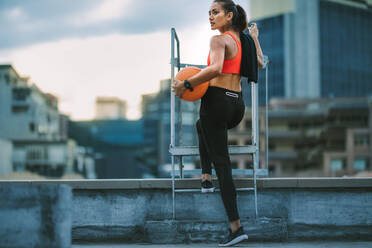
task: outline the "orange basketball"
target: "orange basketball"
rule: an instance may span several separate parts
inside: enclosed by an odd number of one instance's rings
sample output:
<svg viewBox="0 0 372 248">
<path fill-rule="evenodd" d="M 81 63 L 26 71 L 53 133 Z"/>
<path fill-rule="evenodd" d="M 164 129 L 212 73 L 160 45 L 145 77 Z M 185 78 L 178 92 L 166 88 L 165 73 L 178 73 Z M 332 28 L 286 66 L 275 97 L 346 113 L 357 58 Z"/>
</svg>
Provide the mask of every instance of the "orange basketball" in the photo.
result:
<svg viewBox="0 0 372 248">
<path fill-rule="evenodd" d="M 206 92 L 208 88 L 209 84 L 209 82 L 208 81 L 194 87 L 193 91 L 191 91 L 187 89 L 183 94 L 181 98 L 186 101 L 195 101 L 201 99 L 202 97 Z M 197 67 L 189 66 L 191 67 L 186 67 L 182 69 L 177 73 L 176 78 L 177 79 L 181 81 L 188 79 L 201 71 L 201 69 Z"/>
</svg>

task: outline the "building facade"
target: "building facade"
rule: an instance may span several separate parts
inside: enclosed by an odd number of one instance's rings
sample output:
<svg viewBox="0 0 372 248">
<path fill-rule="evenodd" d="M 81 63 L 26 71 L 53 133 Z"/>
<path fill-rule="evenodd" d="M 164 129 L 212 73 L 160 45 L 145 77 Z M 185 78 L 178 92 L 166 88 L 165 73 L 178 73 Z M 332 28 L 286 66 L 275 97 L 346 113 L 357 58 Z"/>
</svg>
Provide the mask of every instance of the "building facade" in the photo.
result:
<svg viewBox="0 0 372 248">
<path fill-rule="evenodd" d="M 312 177 L 335 176 L 352 176 L 372 171 L 372 148 L 371 144 L 372 136 L 372 102 L 370 98 L 339 98 L 335 99 L 320 98 L 316 99 L 272 99 L 269 108 L 269 130 L 268 151 L 269 165 L 266 167 L 266 142 L 264 109 L 260 109 L 260 168 L 268 168 L 270 177 Z M 251 145 L 251 112 L 248 108 L 244 118 L 237 127 L 229 131 L 229 145 Z M 248 156 L 231 156 L 232 167 L 242 169 L 252 167 L 252 159 Z"/>
<path fill-rule="evenodd" d="M 67 173 L 74 173 L 74 162 L 81 154 L 77 152 L 78 148 L 73 141 L 68 139 L 67 129 L 68 117 L 59 113 L 58 106 L 58 99 L 51 94 L 42 92 L 36 85 L 30 83 L 30 78 L 21 76 L 12 65 L 0 65 L 0 138 L 3 141 L 1 145 L 11 159 L 11 170 L 3 168 L 7 173 L 26 170 L 38 173 L 44 176 L 56 177 L 60 177 Z M 92 170 L 92 163 L 88 163 L 85 172 L 90 171 L 84 175 L 90 178 L 95 178 L 94 169 L 94 158 Z"/>
<path fill-rule="evenodd" d="M 61 122 L 58 107 L 58 100 L 54 95 L 44 93 L 34 84 L 30 84 L 29 78 L 20 76 L 14 68 L 10 65 L 0 65 L 0 91 L 1 97 L 0 108 L 0 137 L 12 140 L 60 140 L 65 134 L 60 132 L 60 126 Z"/>
<path fill-rule="evenodd" d="M 264 52 L 270 58 L 269 75 L 270 85 L 268 89 L 268 97 L 299 98 L 350 97 L 368 97 L 372 95 L 372 49 L 370 45 L 372 41 L 372 35 L 370 31 L 372 27 L 372 18 L 371 1 L 325 0 L 287 0 L 283 1 L 267 0 L 250 0 L 250 15 L 253 21 L 257 21 L 260 32 L 260 42 Z M 264 99 L 265 87 L 260 88 L 260 100 Z M 263 70 L 259 76 L 261 84 L 265 79 L 265 74 Z"/>
</svg>

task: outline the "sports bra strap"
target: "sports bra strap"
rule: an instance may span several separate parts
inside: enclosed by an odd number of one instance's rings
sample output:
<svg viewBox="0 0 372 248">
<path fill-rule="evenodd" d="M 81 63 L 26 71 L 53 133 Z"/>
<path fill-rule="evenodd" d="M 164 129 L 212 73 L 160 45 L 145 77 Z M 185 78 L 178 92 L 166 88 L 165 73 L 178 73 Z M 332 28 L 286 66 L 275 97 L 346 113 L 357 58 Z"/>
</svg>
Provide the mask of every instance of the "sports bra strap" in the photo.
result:
<svg viewBox="0 0 372 248">
<path fill-rule="evenodd" d="M 229 31 L 227 31 L 223 34 L 228 34 L 234 39 L 236 43 L 240 44 L 240 41 Z"/>
</svg>

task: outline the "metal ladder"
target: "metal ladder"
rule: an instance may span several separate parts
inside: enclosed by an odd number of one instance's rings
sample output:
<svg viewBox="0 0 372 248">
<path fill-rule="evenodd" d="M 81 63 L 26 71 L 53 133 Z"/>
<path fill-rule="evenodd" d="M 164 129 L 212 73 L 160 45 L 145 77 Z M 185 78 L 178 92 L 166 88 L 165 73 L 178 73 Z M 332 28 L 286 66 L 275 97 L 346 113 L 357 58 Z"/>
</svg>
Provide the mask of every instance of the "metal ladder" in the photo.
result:
<svg viewBox="0 0 372 248">
<path fill-rule="evenodd" d="M 255 205 L 255 212 L 256 218 L 258 218 L 257 199 L 257 185 L 256 176 L 268 176 L 268 169 L 259 169 L 259 133 L 258 84 L 251 82 L 252 96 L 252 145 L 241 146 L 235 145 L 230 145 L 228 148 L 230 155 L 253 154 L 253 169 L 233 169 L 232 174 L 235 175 L 240 175 L 253 176 L 254 184 L 252 188 L 237 188 L 236 191 L 254 191 Z M 200 189 L 175 189 L 175 157 L 179 157 L 179 171 L 178 176 L 182 179 L 186 175 L 194 175 L 201 174 L 201 169 L 187 170 L 183 171 L 183 156 L 199 156 L 199 150 L 198 146 L 182 146 L 182 140 L 176 147 L 175 140 L 175 95 L 171 90 L 171 137 L 169 151 L 171 155 L 171 160 L 172 166 L 171 170 L 172 182 L 172 201 L 173 219 L 176 219 L 175 204 L 175 192 L 200 192 Z M 202 68 L 206 67 L 204 65 L 184 64 L 180 63 L 180 43 L 175 29 L 173 27 L 171 30 L 171 83 L 173 82 L 175 75 L 175 68 L 179 69 L 189 66 L 193 66 Z M 181 100 L 178 99 L 179 126 L 178 131 L 178 137 L 181 138 L 182 118 Z M 266 165 L 268 165 L 268 153 L 267 146 L 268 142 L 267 125 L 267 97 L 266 99 Z M 267 91 L 268 61 L 266 56 L 265 69 L 266 67 L 266 97 L 267 95 Z M 177 45 L 177 58 L 175 55 L 175 45 Z"/>
</svg>

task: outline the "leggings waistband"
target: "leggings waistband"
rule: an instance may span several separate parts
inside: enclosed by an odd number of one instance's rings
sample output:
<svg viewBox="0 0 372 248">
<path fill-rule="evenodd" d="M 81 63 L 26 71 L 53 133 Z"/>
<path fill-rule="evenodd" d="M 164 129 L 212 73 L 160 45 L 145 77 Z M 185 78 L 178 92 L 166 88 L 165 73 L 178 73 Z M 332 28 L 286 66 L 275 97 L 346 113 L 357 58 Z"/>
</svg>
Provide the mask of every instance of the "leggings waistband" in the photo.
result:
<svg viewBox="0 0 372 248">
<path fill-rule="evenodd" d="M 240 91 L 235 91 L 219 87 L 213 86 L 209 86 L 208 89 L 209 90 L 222 92 L 223 94 L 230 95 L 236 95 L 241 96 L 242 94 L 242 92 Z"/>
</svg>

